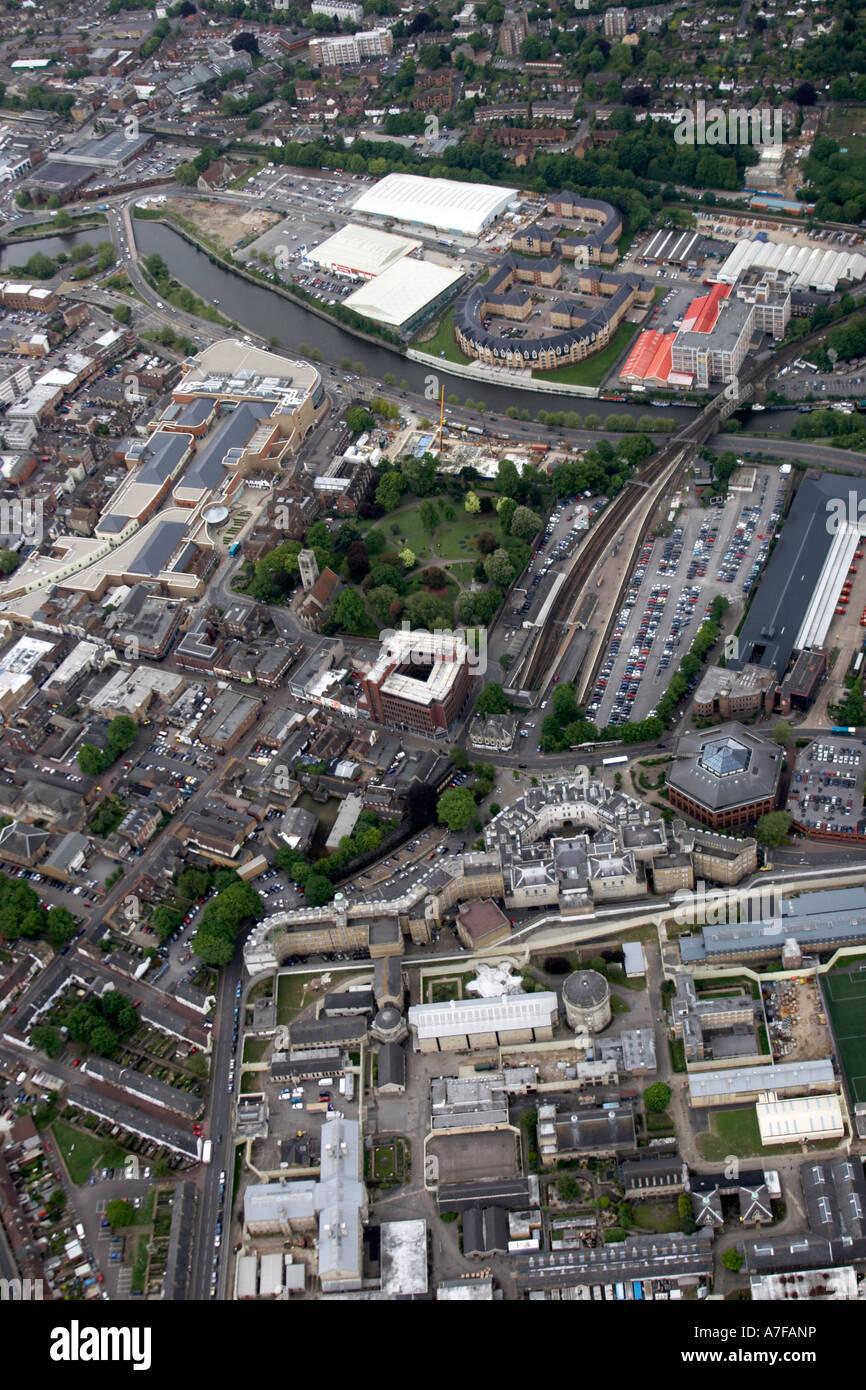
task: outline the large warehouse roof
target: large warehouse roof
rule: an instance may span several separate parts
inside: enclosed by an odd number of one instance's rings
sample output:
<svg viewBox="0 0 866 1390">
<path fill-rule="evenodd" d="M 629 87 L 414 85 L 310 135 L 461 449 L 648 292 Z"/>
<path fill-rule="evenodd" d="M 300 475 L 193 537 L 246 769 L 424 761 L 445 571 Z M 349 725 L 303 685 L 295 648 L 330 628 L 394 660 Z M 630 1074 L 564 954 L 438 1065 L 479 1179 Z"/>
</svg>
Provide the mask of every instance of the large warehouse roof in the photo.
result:
<svg viewBox="0 0 866 1390">
<path fill-rule="evenodd" d="M 387 324 L 398 326 L 408 321 L 462 278 L 462 270 L 444 267 L 424 261 L 402 259 L 394 264 L 382 274 L 364 284 L 345 299 L 345 305 L 368 318 Z"/>
<path fill-rule="evenodd" d="M 390 174 L 361 195 L 354 205 L 357 211 L 388 217 L 399 222 L 412 223 L 473 236 L 477 235 L 504 210 L 517 195 L 517 190 L 484 184 L 468 183 L 403 174 Z"/>
<path fill-rule="evenodd" d="M 866 277 L 866 256 L 860 253 L 833 250 L 806 245 L 800 246 L 761 240 L 743 240 L 737 244 L 719 269 L 717 279 L 733 285 L 742 270 L 752 267 L 777 269 L 797 275 L 794 288 L 829 293 L 834 291 L 840 281 L 857 282 Z"/>
<path fill-rule="evenodd" d="M 380 275 L 411 252 L 419 248 L 423 243 L 362 226 L 348 225 L 308 252 L 308 258 L 323 267 L 371 278 Z"/>
<path fill-rule="evenodd" d="M 485 999 L 467 999 L 451 1001 L 447 1004 L 424 1004 L 411 1006 L 408 1013 L 409 1023 L 420 1039 L 465 1035 L 482 1032 L 511 1031 L 550 1026 L 555 1020 L 557 1012 L 557 997 L 554 992 L 542 991 L 531 994 L 521 994 Z"/>
</svg>

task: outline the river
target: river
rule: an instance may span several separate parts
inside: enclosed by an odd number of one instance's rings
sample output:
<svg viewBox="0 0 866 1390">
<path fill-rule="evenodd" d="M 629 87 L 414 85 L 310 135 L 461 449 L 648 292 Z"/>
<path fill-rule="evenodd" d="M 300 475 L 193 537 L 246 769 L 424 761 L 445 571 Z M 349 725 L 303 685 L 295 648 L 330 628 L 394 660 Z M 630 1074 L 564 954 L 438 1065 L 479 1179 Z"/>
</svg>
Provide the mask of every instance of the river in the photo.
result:
<svg viewBox="0 0 866 1390">
<path fill-rule="evenodd" d="M 101 243 L 111 241 L 111 235 L 107 226 L 100 225 L 88 230 L 76 231 L 17 242 L 13 241 L 0 245 L 0 270 L 7 273 L 15 267 L 21 268 L 22 274 L 28 258 L 37 253 L 41 253 L 53 259 L 62 253 L 69 254 L 75 246 L 87 242 L 95 247 Z"/>
<path fill-rule="evenodd" d="M 422 395 L 431 369 L 374 344 L 355 337 L 338 326 L 262 285 L 256 285 L 210 261 L 207 254 L 194 247 L 167 224 L 138 220 L 134 225 L 136 244 L 141 255 L 158 252 L 177 278 L 210 304 L 218 300 L 221 313 L 267 340 L 275 336 L 283 348 L 293 352 L 301 343 L 321 351 L 324 364 L 337 364 L 343 359 L 364 364 L 365 374 L 380 382 L 389 372 L 415 392 Z M 649 403 L 617 403 L 577 396 L 573 397 L 500 387 L 450 374 L 444 361 L 435 368 L 446 387 L 446 394 L 455 394 L 461 402 L 481 399 L 490 411 L 501 414 L 514 405 L 534 415 L 541 411 L 573 410 L 583 418 L 589 413 L 629 415 L 653 414 Z M 107 226 L 0 246 L 0 270 L 8 272 L 15 266 L 23 268 L 30 256 L 39 251 L 53 258 L 88 240 L 93 246 L 110 239 Z M 751 428 L 774 434 L 788 434 L 797 414 L 794 410 L 751 415 Z M 684 425 L 694 419 L 695 411 L 671 405 L 663 411 Z M 751 412 L 739 412 L 740 420 L 746 422 Z"/>
<path fill-rule="evenodd" d="M 134 227 L 137 246 L 141 256 L 158 252 L 177 278 L 210 304 L 218 299 L 221 313 L 268 340 L 274 334 L 284 349 L 295 351 L 299 342 L 321 350 L 324 363 L 337 364 L 344 358 L 364 364 L 365 374 L 380 382 L 389 372 L 417 393 L 424 394 L 425 380 L 433 370 L 345 332 L 340 326 L 321 318 L 264 286 L 254 285 L 209 260 L 208 255 L 193 246 L 166 224 L 138 220 Z M 531 412 L 573 409 L 582 417 L 589 413 L 638 415 L 653 412 L 646 404 L 615 403 L 581 397 L 570 397 L 496 386 L 450 374 L 444 361 L 435 368 L 445 385 L 447 394 L 455 393 L 461 401 L 482 399 L 488 410 L 502 414 L 513 405 Z M 694 411 L 673 407 L 664 411 L 685 423 L 694 418 Z"/>
</svg>

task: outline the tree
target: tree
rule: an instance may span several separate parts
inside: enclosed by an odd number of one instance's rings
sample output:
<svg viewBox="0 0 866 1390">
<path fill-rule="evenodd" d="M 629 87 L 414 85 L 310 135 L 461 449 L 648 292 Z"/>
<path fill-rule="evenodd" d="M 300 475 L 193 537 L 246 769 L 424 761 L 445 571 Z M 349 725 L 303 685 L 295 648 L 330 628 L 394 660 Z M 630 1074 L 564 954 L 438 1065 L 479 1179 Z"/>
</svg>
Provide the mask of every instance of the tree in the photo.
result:
<svg viewBox="0 0 866 1390">
<path fill-rule="evenodd" d="M 470 490 L 466 495 L 464 501 L 465 511 L 470 514 L 476 514 L 480 512 L 481 508 L 480 501 L 476 493 Z"/>
<path fill-rule="evenodd" d="M 128 325 L 131 320 L 131 309 L 129 305 L 125 304 L 117 304 L 113 311 L 113 317 L 115 321 L 124 325 Z"/>
<path fill-rule="evenodd" d="M 7 575 L 15 571 L 20 562 L 20 557 L 13 551 L 4 548 L 0 550 L 0 574 Z"/>
<path fill-rule="evenodd" d="M 356 436 L 366 432 L 373 428 L 375 422 L 372 414 L 364 406 L 354 406 L 347 413 L 347 424 L 351 433 Z"/>
<path fill-rule="evenodd" d="M 793 735 L 791 726 L 785 722 L 781 722 L 774 728 L 773 735 L 775 742 L 782 746 L 787 748 L 791 743 Z"/>
<path fill-rule="evenodd" d="M 162 941 L 166 941 L 182 922 L 182 915 L 175 909 L 164 904 L 156 907 L 151 920 L 151 924 Z"/>
<path fill-rule="evenodd" d="M 46 934 L 52 945 L 59 947 L 72 939 L 76 930 L 76 922 L 71 912 L 61 905 L 53 905 L 45 916 L 45 920 L 47 929 Z"/>
<path fill-rule="evenodd" d="M 738 1273 L 742 1267 L 744 1260 L 744 1256 L 733 1247 L 731 1247 L 724 1252 L 721 1257 L 724 1268 L 734 1273 Z"/>
<path fill-rule="evenodd" d="M 204 964 L 216 967 L 228 964 L 234 956 L 235 950 L 235 941 L 225 936 L 216 935 L 202 926 L 194 935 L 191 942 L 191 949 Z"/>
<path fill-rule="evenodd" d="M 375 496 L 376 501 L 387 513 L 396 510 L 405 486 L 405 480 L 399 472 L 393 471 L 384 475 L 378 485 Z"/>
<path fill-rule="evenodd" d="M 485 573 L 491 582 L 506 587 L 514 577 L 515 570 L 507 551 L 501 548 L 493 552 L 484 562 Z"/>
<path fill-rule="evenodd" d="M 350 545 L 346 553 L 347 570 L 351 581 L 357 585 L 371 569 L 366 546 L 362 540 L 356 540 Z"/>
<path fill-rule="evenodd" d="M 564 1202 L 572 1203 L 578 1201 L 581 1195 L 581 1187 L 577 1178 L 567 1173 L 563 1173 L 557 1180 L 557 1192 L 560 1199 Z"/>
<path fill-rule="evenodd" d="M 58 1028 L 45 1024 L 33 1026 L 30 1035 L 30 1040 L 34 1046 L 43 1052 L 51 1059 L 56 1058 L 62 1050 L 63 1046 L 62 1036 Z"/>
<path fill-rule="evenodd" d="M 542 524 L 542 519 L 537 513 L 524 506 L 518 506 L 512 516 L 509 530 L 510 534 L 528 541 L 533 539 L 538 533 Z"/>
<path fill-rule="evenodd" d="M 465 830 L 475 818 L 476 805 L 473 793 L 466 787 L 451 788 L 445 791 L 439 799 L 437 805 L 437 817 L 440 824 L 445 824 L 450 831 Z"/>
<path fill-rule="evenodd" d="M 487 715 L 504 714 L 508 712 L 508 704 L 504 696 L 501 684 L 494 682 L 489 682 L 479 696 L 476 705 L 476 713 Z"/>
<path fill-rule="evenodd" d="M 761 816 L 756 826 L 756 840 L 763 846 L 777 846 L 784 841 L 790 829 L 792 822 L 792 815 L 786 811 L 774 811 Z"/>
<path fill-rule="evenodd" d="M 312 907 L 322 906 L 332 900 L 336 891 L 330 880 L 324 874 L 311 873 L 305 884 L 305 893 L 307 904 Z"/>
<path fill-rule="evenodd" d="M 86 776 L 98 776 L 104 769 L 103 753 L 95 745 L 85 742 L 80 745 L 77 755 L 77 761 L 81 772 Z"/>
<path fill-rule="evenodd" d="M 358 632 L 364 627 L 366 619 L 364 603 L 360 595 L 352 589 L 345 589 L 338 598 L 334 610 L 334 620 L 339 629 L 351 632 Z"/>
<path fill-rule="evenodd" d="M 450 749 L 450 762 L 461 771 L 466 771 L 469 766 L 469 759 L 465 750 L 457 744 Z"/>
<path fill-rule="evenodd" d="M 114 1199 L 107 1202 L 105 1208 L 105 1215 L 113 1230 L 129 1227 L 134 1221 L 134 1207 L 130 1201 L 123 1199 Z"/>
<path fill-rule="evenodd" d="M 671 1089 L 665 1082 L 657 1082 L 646 1088 L 643 1094 L 644 1104 L 647 1110 L 657 1113 L 661 1113 L 665 1111 L 671 1099 Z"/>
<path fill-rule="evenodd" d="M 417 558 L 415 553 L 408 545 L 399 552 L 399 558 L 404 567 L 408 570 L 415 566 Z"/>
</svg>

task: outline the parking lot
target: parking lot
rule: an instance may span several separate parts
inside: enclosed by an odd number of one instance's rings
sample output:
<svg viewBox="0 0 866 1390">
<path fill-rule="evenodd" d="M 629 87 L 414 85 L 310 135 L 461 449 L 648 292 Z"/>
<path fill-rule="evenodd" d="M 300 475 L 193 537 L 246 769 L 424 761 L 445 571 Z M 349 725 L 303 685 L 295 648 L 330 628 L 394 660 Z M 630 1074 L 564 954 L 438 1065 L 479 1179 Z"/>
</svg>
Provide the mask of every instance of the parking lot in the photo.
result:
<svg viewBox="0 0 866 1390">
<path fill-rule="evenodd" d="M 812 743 L 798 754 L 795 773 L 791 781 L 788 810 L 799 823 L 814 829 L 840 834 L 863 834 L 866 830 L 866 817 L 863 812 L 863 787 L 865 768 L 862 745 L 849 739 L 835 739 L 826 737 Z"/>
<path fill-rule="evenodd" d="M 669 536 L 648 538 L 641 551 L 588 707 L 588 717 L 600 725 L 619 724 L 649 716 L 705 618 L 712 599 L 720 592 L 739 608 L 767 555 L 784 491 L 775 468 L 757 468 L 753 492 L 731 492 L 722 506 L 690 507 L 679 512 Z"/>
</svg>

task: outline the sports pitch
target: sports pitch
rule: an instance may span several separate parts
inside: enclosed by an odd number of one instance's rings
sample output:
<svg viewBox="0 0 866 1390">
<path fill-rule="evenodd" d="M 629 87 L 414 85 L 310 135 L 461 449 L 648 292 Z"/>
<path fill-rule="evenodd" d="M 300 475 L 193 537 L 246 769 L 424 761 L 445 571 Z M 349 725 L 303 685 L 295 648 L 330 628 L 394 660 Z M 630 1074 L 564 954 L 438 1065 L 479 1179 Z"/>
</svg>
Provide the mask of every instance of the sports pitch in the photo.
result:
<svg viewBox="0 0 866 1390">
<path fill-rule="evenodd" d="M 866 1102 L 866 964 L 850 971 L 825 974 L 822 982 L 841 1064 L 847 1079 L 853 1103 Z"/>
</svg>

